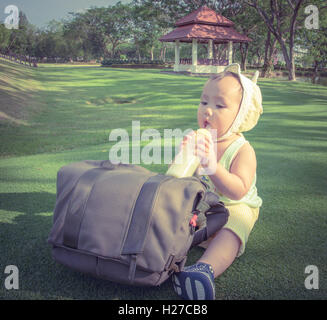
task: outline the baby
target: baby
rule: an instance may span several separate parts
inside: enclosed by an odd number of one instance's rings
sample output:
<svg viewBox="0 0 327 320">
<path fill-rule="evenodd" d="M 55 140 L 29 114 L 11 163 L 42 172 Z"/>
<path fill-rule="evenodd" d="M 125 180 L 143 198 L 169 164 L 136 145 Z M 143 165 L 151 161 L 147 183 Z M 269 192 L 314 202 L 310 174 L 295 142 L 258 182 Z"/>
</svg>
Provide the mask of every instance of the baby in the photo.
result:
<svg viewBox="0 0 327 320">
<path fill-rule="evenodd" d="M 201 244 L 206 250 L 196 264 L 186 267 L 180 272 L 173 275 L 173 284 L 175 292 L 184 299 L 199 300 L 215 300 L 215 288 L 214 279 L 220 275 L 231 265 L 235 258 L 243 254 L 248 237 L 259 215 L 259 209 L 262 204 L 262 199 L 257 195 L 256 182 L 256 157 L 254 149 L 241 133 L 252 129 L 256 124 L 262 112 L 262 98 L 260 89 L 256 84 L 258 71 L 251 80 L 241 74 L 239 64 L 228 65 L 223 72 L 211 77 L 206 83 L 203 90 L 197 116 L 199 127 L 208 129 L 216 132 L 217 140 L 206 137 L 198 139 L 196 153 L 201 160 L 201 168 L 196 172 L 198 176 L 209 184 L 211 190 L 217 193 L 228 209 L 230 214 L 227 224 L 212 237 Z M 186 136 L 181 145 L 182 146 L 190 140 L 195 132 Z M 210 173 L 200 175 L 201 171 Z M 212 167 L 214 170 L 204 170 Z"/>
</svg>

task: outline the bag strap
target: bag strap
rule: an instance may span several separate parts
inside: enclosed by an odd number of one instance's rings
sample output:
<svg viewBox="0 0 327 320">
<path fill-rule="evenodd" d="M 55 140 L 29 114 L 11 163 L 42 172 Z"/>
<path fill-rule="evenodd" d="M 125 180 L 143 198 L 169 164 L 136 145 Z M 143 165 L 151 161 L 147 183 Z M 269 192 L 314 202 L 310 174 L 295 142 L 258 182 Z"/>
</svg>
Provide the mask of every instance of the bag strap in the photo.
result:
<svg viewBox="0 0 327 320">
<path fill-rule="evenodd" d="M 146 235 L 149 225 L 151 218 L 153 204 L 155 200 L 158 190 L 163 182 L 172 178 L 172 177 L 158 174 L 150 177 L 143 185 L 136 200 L 129 227 L 127 235 L 123 245 L 122 254 L 135 254 L 142 253 L 145 241 Z"/>
<path fill-rule="evenodd" d="M 167 180 L 174 178 L 172 177 L 158 174 L 150 177 L 143 185 L 136 200 L 130 223 L 129 227 L 122 250 L 122 255 L 130 255 L 130 259 L 129 280 L 133 282 L 135 274 L 137 255 L 143 252 L 145 241 L 150 223 L 151 220 L 152 210 L 159 189 L 162 183 Z"/>
<path fill-rule="evenodd" d="M 78 246 L 78 242 L 81 225 L 85 212 L 86 204 L 93 187 L 98 178 L 103 175 L 105 171 L 110 169 L 103 167 L 99 167 L 88 170 L 81 175 L 73 189 L 66 215 L 63 230 L 63 244 L 68 247 L 77 248 Z"/>
<path fill-rule="evenodd" d="M 219 201 L 220 202 L 215 201 L 215 204 L 210 204 L 214 201 L 209 196 L 217 198 L 219 196 L 211 192 L 207 192 L 204 199 L 201 199 L 197 207 L 196 208 L 199 212 L 199 214 L 204 214 L 207 220 L 206 227 L 195 232 L 191 246 L 192 247 L 197 245 L 211 237 L 215 233 L 219 230 L 226 224 L 228 219 L 229 213 L 228 209 L 225 207 L 223 202 Z M 199 205 L 200 210 L 197 209 Z"/>
</svg>

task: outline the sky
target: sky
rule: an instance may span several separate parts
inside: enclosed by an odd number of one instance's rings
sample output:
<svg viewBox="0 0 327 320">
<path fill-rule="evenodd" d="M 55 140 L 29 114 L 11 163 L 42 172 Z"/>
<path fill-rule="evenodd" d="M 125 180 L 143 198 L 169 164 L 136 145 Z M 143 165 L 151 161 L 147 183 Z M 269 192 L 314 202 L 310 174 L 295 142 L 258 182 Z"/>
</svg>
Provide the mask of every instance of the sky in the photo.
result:
<svg viewBox="0 0 327 320">
<path fill-rule="evenodd" d="M 53 19 L 59 20 L 68 16 L 68 12 L 77 12 L 87 8 L 91 6 L 102 7 L 106 7 L 109 5 L 113 5 L 119 1 L 117 0 L 0 0 L 0 21 L 3 23 L 7 15 L 4 13 L 5 9 L 8 5 L 13 5 L 17 6 L 19 10 L 23 11 L 26 15 L 30 23 L 36 26 L 41 28 L 46 26 L 49 21 Z M 128 3 L 133 0 L 121 0 L 122 3 Z"/>
</svg>

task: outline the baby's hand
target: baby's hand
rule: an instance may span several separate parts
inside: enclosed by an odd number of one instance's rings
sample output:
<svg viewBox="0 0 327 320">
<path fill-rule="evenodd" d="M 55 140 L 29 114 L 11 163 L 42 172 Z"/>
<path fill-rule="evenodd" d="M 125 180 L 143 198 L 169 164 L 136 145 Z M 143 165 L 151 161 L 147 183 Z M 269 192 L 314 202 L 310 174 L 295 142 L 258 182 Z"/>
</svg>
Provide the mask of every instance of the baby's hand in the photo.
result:
<svg viewBox="0 0 327 320">
<path fill-rule="evenodd" d="M 178 153 L 189 143 L 194 143 L 195 135 L 196 135 L 195 131 L 192 131 L 185 136 L 184 137 L 178 148 Z"/>
<path fill-rule="evenodd" d="M 194 153 L 196 155 L 200 158 L 200 163 L 201 165 L 198 171 L 199 175 L 211 175 L 215 173 L 217 168 L 217 156 L 214 148 L 214 144 L 212 140 L 211 136 L 207 136 L 200 134 L 197 135 L 196 147 Z"/>
</svg>

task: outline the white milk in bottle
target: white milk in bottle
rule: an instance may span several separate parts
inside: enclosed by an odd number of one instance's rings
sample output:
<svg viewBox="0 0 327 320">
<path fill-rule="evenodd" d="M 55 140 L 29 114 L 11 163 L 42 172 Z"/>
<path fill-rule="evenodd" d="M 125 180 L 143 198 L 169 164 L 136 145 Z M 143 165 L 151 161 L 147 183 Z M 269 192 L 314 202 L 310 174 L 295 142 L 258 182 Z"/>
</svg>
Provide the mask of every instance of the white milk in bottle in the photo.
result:
<svg viewBox="0 0 327 320">
<path fill-rule="evenodd" d="M 167 171 L 166 175 L 176 176 L 174 177 L 180 178 L 193 176 L 194 173 L 200 164 L 200 158 L 193 154 L 194 147 L 197 145 L 193 143 L 189 143 L 184 146 L 175 158 L 172 164 Z M 200 135 L 211 137 L 210 133 L 207 129 L 201 128 L 196 131 L 195 139 Z"/>
</svg>

